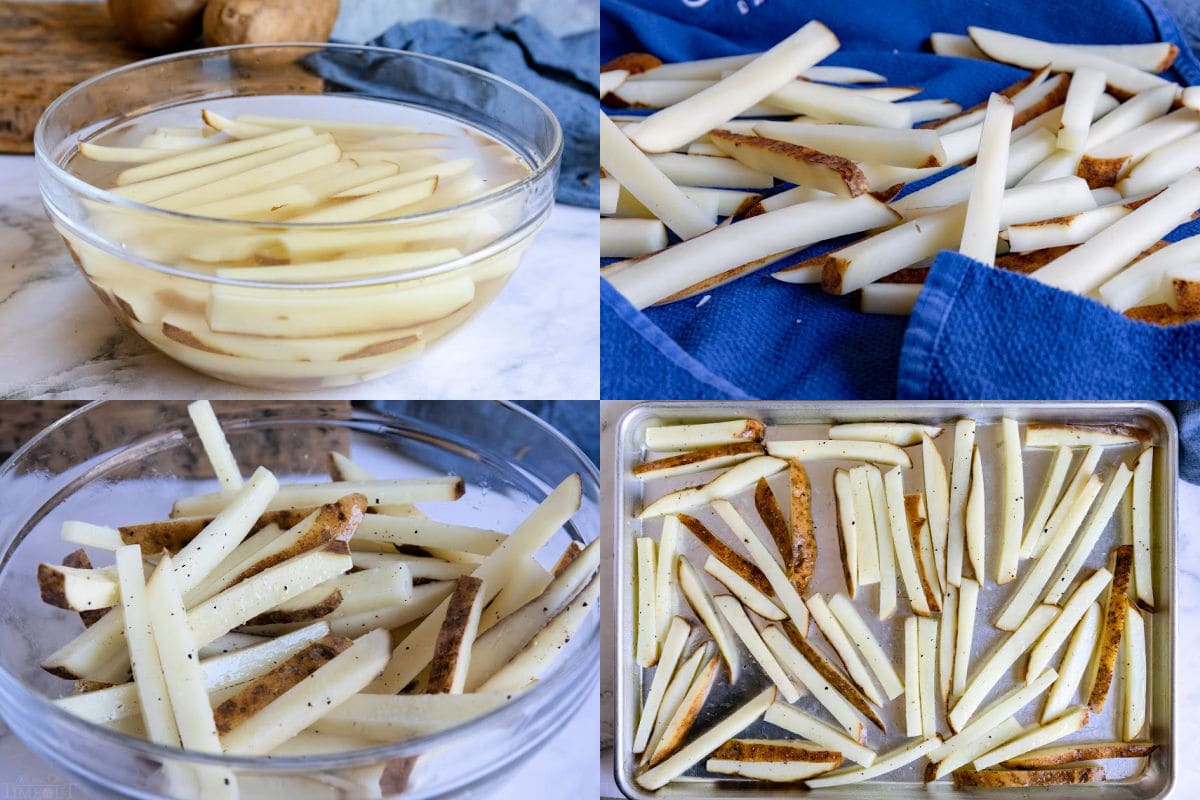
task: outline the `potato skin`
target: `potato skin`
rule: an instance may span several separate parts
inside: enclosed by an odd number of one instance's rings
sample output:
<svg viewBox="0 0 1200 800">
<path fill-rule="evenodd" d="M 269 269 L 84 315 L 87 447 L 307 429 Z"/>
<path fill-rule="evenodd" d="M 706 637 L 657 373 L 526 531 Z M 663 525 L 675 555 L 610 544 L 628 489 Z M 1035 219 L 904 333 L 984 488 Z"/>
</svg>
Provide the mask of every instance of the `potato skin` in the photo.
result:
<svg viewBox="0 0 1200 800">
<path fill-rule="evenodd" d="M 157 52 L 179 50 L 192 43 L 200 31 L 206 0 L 108 0 L 107 4 L 110 16 L 118 32 L 125 41 L 137 48 Z"/>
<path fill-rule="evenodd" d="M 304 3 L 297 3 L 286 0 L 209 0 L 203 15 L 203 33 L 205 44 L 211 46 L 277 42 L 326 42 L 330 36 L 339 11 L 339 0 L 308 0 Z"/>
</svg>

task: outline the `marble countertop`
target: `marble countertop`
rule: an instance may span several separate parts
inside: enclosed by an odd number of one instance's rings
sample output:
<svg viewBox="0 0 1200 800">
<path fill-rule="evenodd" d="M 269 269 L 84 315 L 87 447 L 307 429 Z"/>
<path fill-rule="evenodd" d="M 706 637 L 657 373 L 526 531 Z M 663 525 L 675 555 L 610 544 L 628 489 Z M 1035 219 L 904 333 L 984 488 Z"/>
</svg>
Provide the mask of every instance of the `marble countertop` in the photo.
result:
<svg viewBox="0 0 1200 800">
<path fill-rule="evenodd" d="M 1200 651 L 1200 534 L 1200 486 L 1180 481 L 1177 487 L 1178 521 L 1177 557 L 1176 660 L 1176 720 L 1177 765 L 1172 798 L 1190 798 L 1200 796 L 1200 715 L 1191 712 L 1200 706 L 1200 683 L 1188 680 L 1188 666 Z M 617 787 L 613 775 L 613 715 L 615 707 L 613 684 L 615 657 L 613 615 L 610 603 L 611 593 L 606 590 L 602 595 L 601 707 L 600 716 L 601 741 L 600 798 L 620 798 L 624 796 Z M 615 454 L 615 436 L 609 433 L 633 402 L 601 402 L 601 464 L 611 464 Z M 601 550 L 602 586 L 613 586 L 612 550 L 608 547 Z M 612 473 L 602 469 L 601 478 L 602 496 L 609 497 L 612 491 Z M 602 508 L 602 530 L 614 531 L 610 508 L 605 504 Z"/>
<path fill-rule="evenodd" d="M 116 399 L 121 398 L 156 399 L 210 397 L 250 399 L 279 394 L 220 382 L 177 364 L 117 324 L 83 280 L 40 206 L 33 157 L 0 155 L 0 398 Z M 598 224 L 595 210 L 559 205 L 528 251 L 519 269 L 498 299 L 463 328 L 432 347 L 429 353 L 386 377 L 352 387 L 317 391 L 313 396 L 324 398 L 534 398 L 591 399 L 599 396 L 598 289 L 593 260 L 598 249 Z"/>
</svg>

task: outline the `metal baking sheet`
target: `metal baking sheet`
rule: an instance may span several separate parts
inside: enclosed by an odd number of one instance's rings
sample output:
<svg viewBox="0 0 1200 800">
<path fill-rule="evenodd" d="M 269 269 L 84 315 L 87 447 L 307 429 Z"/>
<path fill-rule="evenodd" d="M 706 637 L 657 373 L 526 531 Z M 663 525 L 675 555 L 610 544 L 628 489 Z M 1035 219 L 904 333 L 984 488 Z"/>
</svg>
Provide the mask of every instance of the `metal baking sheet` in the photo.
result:
<svg viewBox="0 0 1200 800">
<path fill-rule="evenodd" d="M 642 483 L 631 476 L 631 467 L 645 459 L 644 430 L 650 426 L 749 417 L 765 422 L 768 440 L 827 438 L 829 424 L 864 421 L 908 421 L 943 425 L 947 429 L 935 441 L 950 471 L 955 419 L 975 418 L 987 484 L 988 578 L 980 594 L 970 674 L 1004 634 L 989 623 L 1019 582 L 997 587 L 992 570 L 998 553 L 999 489 L 999 420 L 1007 416 L 1024 423 L 1131 424 L 1149 431 L 1156 446 L 1153 484 L 1156 613 L 1146 615 L 1150 662 L 1149 736 L 1161 746 L 1150 760 L 1109 761 L 1108 782 L 1050 789 L 970 789 L 975 797 L 1054 796 L 1086 794 L 1116 800 L 1143 800 L 1163 797 L 1170 792 L 1176 755 L 1173 734 L 1176 487 L 1178 435 L 1173 420 L 1162 406 L 1147 402 L 1093 403 L 877 403 L 767 402 L 755 403 L 651 402 L 632 407 L 617 428 L 614 492 L 614 609 L 617 633 L 616 718 L 616 780 L 630 798 L 730 798 L 800 796 L 806 789 L 708 775 L 700 764 L 657 792 L 646 792 L 633 781 L 636 762 L 630 748 L 643 696 L 654 673 L 634 663 L 634 537 L 659 534 L 662 520 L 636 520 L 638 510 L 664 493 L 709 480 L 716 472 Z M 810 590 L 827 593 L 846 590 L 838 551 L 832 484 L 833 470 L 849 462 L 806 462 L 813 489 L 813 512 L 819 555 Z M 868 800 L 961 794 L 948 780 L 923 785 L 919 774 L 924 758 L 914 765 L 867 783 L 821 790 L 822 795 Z M 743 669 L 737 685 L 730 686 L 724 670 L 692 730 L 700 733 L 770 683 L 743 647 Z M 877 586 L 861 587 L 854 603 L 901 671 L 903 659 L 903 619 L 912 613 L 899 583 L 897 613 L 887 622 L 879 622 Z M 880 710 L 889 734 L 868 725 L 868 745 L 882 753 L 910 740 L 903 735 L 903 694 Z M 1028 450 L 1024 452 L 1027 515 L 1039 496 L 1053 451 Z M 1065 742 L 1117 738 L 1114 693 L 1103 712 Z M 1085 564 L 1090 568 L 1104 566 L 1110 548 L 1121 542 L 1119 510 Z M 906 492 L 923 488 L 920 446 L 907 448 L 914 466 L 905 472 Z M 1107 448 L 1099 466 L 1104 475 L 1120 461 L 1132 462 L 1138 447 Z M 685 531 L 679 548 L 699 569 L 708 551 Z M 761 721 L 739 735 L 746 737 L 791 738 L 795 735 Z M 752 491 L 732 501 L 756 530 L 764 531 L 753 508 Z M 692 511 L 729 542 L 731 535 L 710 507 Z M 786 517 L 788 500 L 786 471 L 769 479 Z M 1011 676 L 990 694 L 985 705 L 1024 676 L 1024 659 L 1019 660 Z M 685 602 L 676 595 L 676 612 L 696 622 L 692 643 L 705 633 Z M 1042 706 L 1041 697 L 1017 715 L 1022 725 L 1035 722 Z M 829 715 L 807 694 L 796 705 L 823 718 Z M 838 663 L 832 650 L 818 632 L 809 634 L 816 646 Z M 944 708 L 939 700 L 938 723 L 946 735 Z M 710 590 L 727 591 L 705 573 Z"/>
</svg>

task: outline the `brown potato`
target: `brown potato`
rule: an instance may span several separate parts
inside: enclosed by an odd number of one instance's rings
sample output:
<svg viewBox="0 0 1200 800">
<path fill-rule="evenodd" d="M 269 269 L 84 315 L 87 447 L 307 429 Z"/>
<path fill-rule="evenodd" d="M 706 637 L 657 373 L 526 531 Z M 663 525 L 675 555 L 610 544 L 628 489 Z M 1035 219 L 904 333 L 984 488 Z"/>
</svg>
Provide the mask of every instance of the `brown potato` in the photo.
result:
<svg viewBox="0 0 1200 800">
<path fill-rule="evenodd" d="M 965 769 L 956 771 L 952 774 L 955 787 L 978 787 L 1001 788 L 1070 785 L 1096 782 L 1105 780 L 1105 768 L 1101 765 L 1086 766 L 1041 770 L 998 770 L 992 769 L 979 771 Z"/>
<path fill-rule="evenodd" d="M 801 463 L 793 460 L 789 462 L 789 475 L 791 507 L 791 533 L 798 543 L 799 551 L 798 561 L 789 576 L 798 593 L 802 596 L 806 593 L 808 584 L 814 571 L 817 558 L 817 547 L 812 516 L 811 484 L 806 471 Z"/>
<path fill-rule="evenodd" d="M 209 46 L 280 42 L 328 42 L 339 11 L 339 0 L 311 0 L 302 4 L 280 0 L 209 0 L 203 16 L 203 33 L 205 44 Z"/>
<path fill-rule="evenodd" d="M 163 52 L 183 49 L 195 40 L 200 31 L 206 0 L 108 0 L 107 4 L 110 16 L 118 32 L 124 40 L 135 47 L 156 52 Z"/>
<path fill-rule="evenodd" d="M 661 66 L 663 62 L 657 57 L 651 54 L 640 52 L 631 52 L 619 56 L 604 64 L 600 68 L 600 73 L 618 70 L 624 70 L 633 75 L 648 71 Z"/>
<path fill-rule="evenodd" d="M 800 557 L 800 544 L 791 534 L 775 497 L 765 478 L 760 478 L 755 488 L 755 505 L 759 516 L 773 538 L 782 558 L 785 572 L 792 573 L 798 565 Z"/>
<path fill-rule="evenodd" d="M 560 575 L 583 551 L 583 546 L 575 541 L 571 541 L 564 549 L 551 571 L 552 575 L 556 577 Z"/>
<path fill-rule="evenodd" d="M 483 590 L 483 580 L 472 576 L 463 576 L 458 579 L 457 585 L 449 600 L 447 612 L 438 634 L 431 663 L 429 667 L 429 679 L 424 691 L 429 694 L 454 692 L 456 677 L 461 686 L 461 674 L 464 670 L 464 647 L 470 647 L 473 643 L 465 640 L 471 625 L 470 619 L 478 597 Z"/>
</svg>

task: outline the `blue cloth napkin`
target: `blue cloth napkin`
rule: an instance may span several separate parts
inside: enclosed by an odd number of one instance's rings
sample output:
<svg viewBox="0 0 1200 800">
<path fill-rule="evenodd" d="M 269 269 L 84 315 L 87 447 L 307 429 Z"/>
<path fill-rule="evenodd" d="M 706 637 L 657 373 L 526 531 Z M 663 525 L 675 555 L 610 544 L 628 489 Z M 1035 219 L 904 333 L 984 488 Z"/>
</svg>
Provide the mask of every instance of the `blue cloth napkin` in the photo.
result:
<svg viewBox="0 0 1200 800">
<path fill-rule="evenodd" d="M 591 31 L 560 38 L 550 33 L 532 16 L 524 16 L 489 29 L 456 26 L 433 18 L 395 25 L 367 44 L 434 55 L 483 69 L 516 83 L 539 98 L 556 114 L 564 133 L 564 149 L 556 196 L 559 202 L 586 207 L 599 207 L 598 76 L 595 66 L 599 55 L 599 31 Z M 428 76 L 413 73 L 413 65 L 402 66 L 392 62 L 341 58 L 335 53 L 324 53 L 314 59 L 316 72 L 327 79 L 348 87 L 381 93 L 404 100 L 404 86 Z M 470 86 L 444 86 L 445 96 L 462 102 L 466 108 L 479 108 L 488 98 L 475 96 Z"/>
<path fill-rule="evenodd" d="M 602 293 L 602 396 L 610 398 L 660 397 L 769 398 L 1107 398 L 1200 396 L 1200 324 L 1161 329 L 1127 319 L 1086 298 L 1055 291 L 1020 276 L 1005 274 L 950 253 L 937 259 L 912 318 L 863 315 L 855 311 L 856 299 L 827 296 L 816 287 L 784 285 L 769 277 L 777 264 L 698 298 L 638 312 L 606 284 Z M 1169 40 L 1182 49 L 1169 78 L 1200 84 L 1200 67 L 1170 16 L 1148 0 L 1115 0 L 1085 6 L 1022 0 L 995 4 L 984 0 L 866 0 L 854 4 L 835 0 L 663 3 L 658 0 L 604 0 L 601 24 L 603 58 L 641 49 L 674 60 L 752 52 L 769 47 L 810 19 L 820 19 L 838 35 L 843 47 L 825 63 L 864 67 L 885 74 L 893 84 L 925 86 L 922 98 L 947 97 L 968 107 L 1027 73 L 995 62 L 939 58 L 925 52 L 930 31 L 962 32 L 972 23 L 1051 40 L 1103 43 Z M 795 262 L 834 247 L 827 243 L 793 257 Z"/>
</svg>

